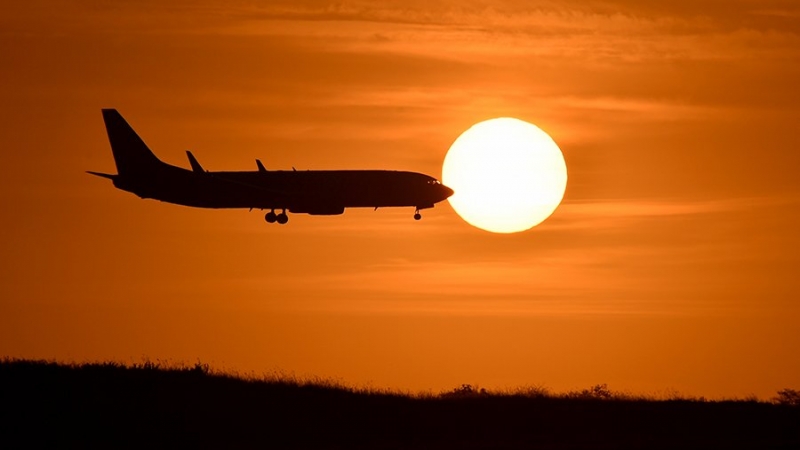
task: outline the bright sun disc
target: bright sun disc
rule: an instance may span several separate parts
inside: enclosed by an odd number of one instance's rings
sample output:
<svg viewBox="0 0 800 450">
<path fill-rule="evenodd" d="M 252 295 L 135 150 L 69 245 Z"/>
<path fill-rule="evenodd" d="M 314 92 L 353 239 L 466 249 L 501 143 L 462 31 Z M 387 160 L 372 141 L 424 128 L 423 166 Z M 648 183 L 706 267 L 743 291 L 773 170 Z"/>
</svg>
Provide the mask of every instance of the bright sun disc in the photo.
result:
<svg viewBox="0 0 800 450">
<path fill-rule="evenodd" d="M 474 226 L 488 231 L 500 233 L 512 233 L 527 230 L 540 223 L 550 216 L 561 202 L 566 188 L 567 170 L 562 152 L 550 136 L 534 125 L 514 118 L 497 118 L 475 124 L 457 138 L 448 151 L 443 164 L 443 183 L 456 192 L 448 199 L 452 206 L 463 219 Z"/>
</svg>

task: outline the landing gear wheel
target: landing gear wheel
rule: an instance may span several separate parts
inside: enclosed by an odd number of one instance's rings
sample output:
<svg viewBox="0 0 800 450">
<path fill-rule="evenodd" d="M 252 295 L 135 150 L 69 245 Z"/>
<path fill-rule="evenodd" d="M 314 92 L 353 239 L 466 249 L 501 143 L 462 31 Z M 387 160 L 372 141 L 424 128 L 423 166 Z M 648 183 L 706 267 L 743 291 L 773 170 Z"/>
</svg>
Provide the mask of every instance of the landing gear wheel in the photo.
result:
<svg viewBox="0 0 800 450">
<path fill-rule="evenodd" d="M 417 221 L 421 219 L 422 217 L 420 213 L 418 212 L 416 212 L 413 217 L 414 217 L 414 220 L 418 220 Z"/>
<path fill-rule="evenodd" d="M 277 216 L 275 212 L 274 211 L 270 211 L 265 215 L 265 219 L 267 223 L 275 223 L 277 219 Z"/>
<path fill-rule="evenodd" d="M 276 218 L 277 222 L 278 223 L 282 225 L 287 223 L 289 219 L 287 214 L 285 212 L 281 212 L 283 213 L 278 214 Z"/>
</svg>

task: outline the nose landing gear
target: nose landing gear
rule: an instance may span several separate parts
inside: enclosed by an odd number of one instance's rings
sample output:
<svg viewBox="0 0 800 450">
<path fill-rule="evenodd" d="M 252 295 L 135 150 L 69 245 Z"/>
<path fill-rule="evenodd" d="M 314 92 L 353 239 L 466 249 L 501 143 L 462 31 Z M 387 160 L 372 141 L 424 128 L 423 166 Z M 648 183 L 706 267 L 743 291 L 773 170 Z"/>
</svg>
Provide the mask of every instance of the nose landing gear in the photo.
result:
<svg viewBox="0 0 800 450">
<path fill-rule="evenodd" d="M 415 211 L 414 217 L 413 215 L 414 220 L 419 221 L 422 217 L 418 208 Z"/>
</svg>

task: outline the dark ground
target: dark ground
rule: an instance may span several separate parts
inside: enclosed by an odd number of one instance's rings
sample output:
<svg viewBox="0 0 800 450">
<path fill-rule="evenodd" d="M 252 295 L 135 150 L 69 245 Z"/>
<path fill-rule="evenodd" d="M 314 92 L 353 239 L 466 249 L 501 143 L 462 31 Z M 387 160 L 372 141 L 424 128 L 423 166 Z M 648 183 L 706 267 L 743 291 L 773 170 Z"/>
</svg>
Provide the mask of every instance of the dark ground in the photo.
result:
<svg viewBox="0 0 800 450">
<path fill-rule="evenodd" d="M 396 394 L 360 392 L 324 384 L 249 380 L 209 373 L 204 366 L 164 369 L 148 363 L 129 368 L 115 363 L 70 365 L 33 361 L 0 361 L 0 448 L 110 448 L 143 447 L 353 449 L 517 449 L 635 449 L 800 449 L 800 407 L 753 401 L 648 400 L 592 395 L 581 396 L 483 395 L 465 388 L 440 396 L 412 397 Z"/>
</svg>

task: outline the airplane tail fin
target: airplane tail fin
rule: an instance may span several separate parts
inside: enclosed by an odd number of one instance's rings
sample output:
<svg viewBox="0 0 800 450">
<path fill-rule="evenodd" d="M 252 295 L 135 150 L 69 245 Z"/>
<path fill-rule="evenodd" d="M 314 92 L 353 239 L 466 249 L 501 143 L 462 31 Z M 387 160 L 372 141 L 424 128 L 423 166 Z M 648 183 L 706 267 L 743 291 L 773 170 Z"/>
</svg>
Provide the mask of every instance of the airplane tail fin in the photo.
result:
<svg viewBox="0 0 800 450">
<path fill-rule="evenodd" d="M 136 175 L 151 172 L 153 168 L 162 163 L 152 152 L 116 109 L 103 109 L 102 112 L 105 125 L 118 173 L 122 176 Z"/>
</svg>

